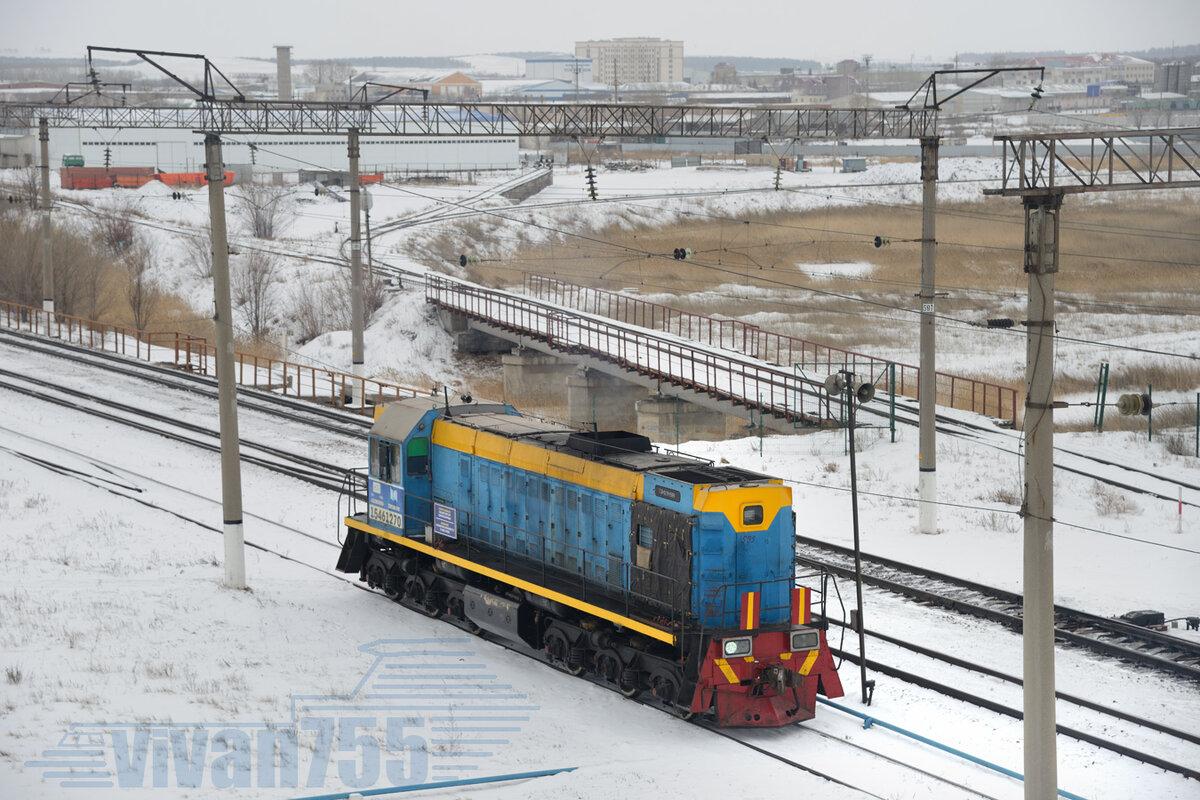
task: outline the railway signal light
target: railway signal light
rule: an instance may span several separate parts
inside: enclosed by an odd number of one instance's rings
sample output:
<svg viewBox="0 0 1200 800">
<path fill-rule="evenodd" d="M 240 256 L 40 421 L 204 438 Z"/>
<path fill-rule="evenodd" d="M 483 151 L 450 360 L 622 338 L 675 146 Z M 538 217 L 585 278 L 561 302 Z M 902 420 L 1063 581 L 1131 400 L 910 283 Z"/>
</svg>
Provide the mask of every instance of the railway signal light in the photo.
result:
<svg viewBox="0 0 1200 800">
<path fill-rule="evenodd" d="M 876 235 L 873 240 L 874 247 L 878 249 L 890 244 L 890 239 L 879 235 Z"/>
<path fill-rule="evenodd" d="M 676 260 L 689 260 L 693 254 L 692 248 L 675 248 L 673 251 L 673 258 Z"/>
</svg>

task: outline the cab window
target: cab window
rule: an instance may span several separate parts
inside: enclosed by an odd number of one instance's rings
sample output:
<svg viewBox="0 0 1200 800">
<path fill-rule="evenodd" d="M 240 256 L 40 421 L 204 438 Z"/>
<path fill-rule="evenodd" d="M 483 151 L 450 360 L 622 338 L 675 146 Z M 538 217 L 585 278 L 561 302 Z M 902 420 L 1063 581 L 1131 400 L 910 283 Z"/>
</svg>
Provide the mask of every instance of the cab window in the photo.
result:
<svg viewBox="0 0 1200 800">
<path fill-rule="evenodd" d="M 390 483 L 396 482 L 399 476 L 398 469 L 398 447 L 395 443 L 379 440 L 375 444 L 374 473 L 380 480 Z"/>
<path fill-rule="evenodd" d="M 406 452 L 406 471 L 408 476 L 422 475 L 428 473 L 429 459 L 429 439 L 425 437 L 414 437 L 408 441 Z"/>
<path fill-rule="evenodd" d="M 764 517 L 763 505 L 753 504 L 755 505 L 748 505 L 743 507 L 743 525 L 748 526 L 753 526 L 762 525 Z"/>
</svg>

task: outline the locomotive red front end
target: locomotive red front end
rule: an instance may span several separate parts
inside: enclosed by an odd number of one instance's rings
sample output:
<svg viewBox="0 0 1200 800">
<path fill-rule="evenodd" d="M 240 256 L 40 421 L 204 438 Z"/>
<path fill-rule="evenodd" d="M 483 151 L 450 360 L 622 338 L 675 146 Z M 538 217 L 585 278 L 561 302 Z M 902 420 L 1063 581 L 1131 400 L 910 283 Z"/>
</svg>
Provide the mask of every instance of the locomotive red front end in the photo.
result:
<svg viewBox="0 0 1200 800">
<path fill-rule="evenodd" d="M 692 711 L 699 712 L 711 709 L 717 725 L 724 727 L 778 727 L 814 718 L 818 691 L 826 697 L 842 697 L 843 691 L 824 630 L 811 626 L 810 593 L 804 586 L 792 590 L 792 626 L 786 630 L 759 630 L 757 608 L 758 592 L 749 591 L 742 594 L 739 618 L 741 630 L 711 637 L 706 643 L 692 704 Z"/>
</svg>

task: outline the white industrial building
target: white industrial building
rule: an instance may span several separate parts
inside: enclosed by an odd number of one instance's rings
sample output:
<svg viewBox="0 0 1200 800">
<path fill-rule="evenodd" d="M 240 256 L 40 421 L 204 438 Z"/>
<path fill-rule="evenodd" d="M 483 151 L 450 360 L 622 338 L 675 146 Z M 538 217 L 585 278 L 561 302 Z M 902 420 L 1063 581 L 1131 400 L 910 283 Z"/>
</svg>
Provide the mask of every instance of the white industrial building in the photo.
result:
<svg viewBox="0 0 1200 800">
<path fill-rule="evenodd" d="M 202 171 L 204 160 L 202 137 L 190 131 L 170 129 L 102 130 L 75 128 L 51 128 L 50 155 L 52 168 L 60 166 L 64 155 L 82 155 L 86 166 L 105 166 L 106 152 L 110 166 L 147 166 L 163 171 Z M 363 136 L 361 142 L 362 171 L 441 171 L 511 169 L 519 167 L 517 137 Z M 264 171 L 294 172 L 301 168 L 325 168 L 343 170 L 348 168 L 346 138 L 341 136 L 261 134 L 224 136 L 224 160 L 231 164 L 254 164 Z M 2 166 L 24 166 L 36 163 L 36 131 L 27 135 L 4 138 Z"/>
<path fill-rule="evenodd" d="M 559 57 L 557 58 L 531 58 L 525 60 L 525 77 L 531 79 L 558 80 L 572 83 L 589 84 L 593 82 L 592 61 L 586 58 Z"/>
</svg>

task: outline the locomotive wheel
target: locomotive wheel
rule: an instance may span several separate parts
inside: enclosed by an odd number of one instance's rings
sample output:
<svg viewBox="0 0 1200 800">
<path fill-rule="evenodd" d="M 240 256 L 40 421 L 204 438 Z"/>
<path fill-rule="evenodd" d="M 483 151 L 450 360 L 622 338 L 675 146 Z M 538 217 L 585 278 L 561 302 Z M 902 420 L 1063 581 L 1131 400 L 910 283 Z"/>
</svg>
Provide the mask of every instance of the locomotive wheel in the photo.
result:
<svg viewBox="0 0 1200 800">
<path fill-rule="evenodd" d="M 436 618 L 442 614 L 433 595 L 418 577 L 412 576 L 406 581 L 404 595 L 407 603 L 420 612 L 432 618 Z"/>
<path fill-rule="evenodd" d="M 642 687 L 637 671 L 627 668 L 622 670 L 617 684 L 618 688 L 622 695 L 628 698 L 632 698 L 636 696 L 641 692 Z"/>
<path fill-rule="evenodd" d="M 544 644 L 545 650 L 552 664 L 556 667 L 574 676 L 580 675 L 584 669 L 582 664 L 572 668 L 569 662 L 569 657 L 571 646 L 564 633 L 556 628 L 551 627 L 544 636 Z"/>
<path fill-rule="evenodd" d="M 609 684 L 617 685 L 621 676 L 622 666 L 616 654 L 610 651 L 599 651 L 594 658 L 595 668 L 594 672 L 597 677 Z"/>
</svg>

